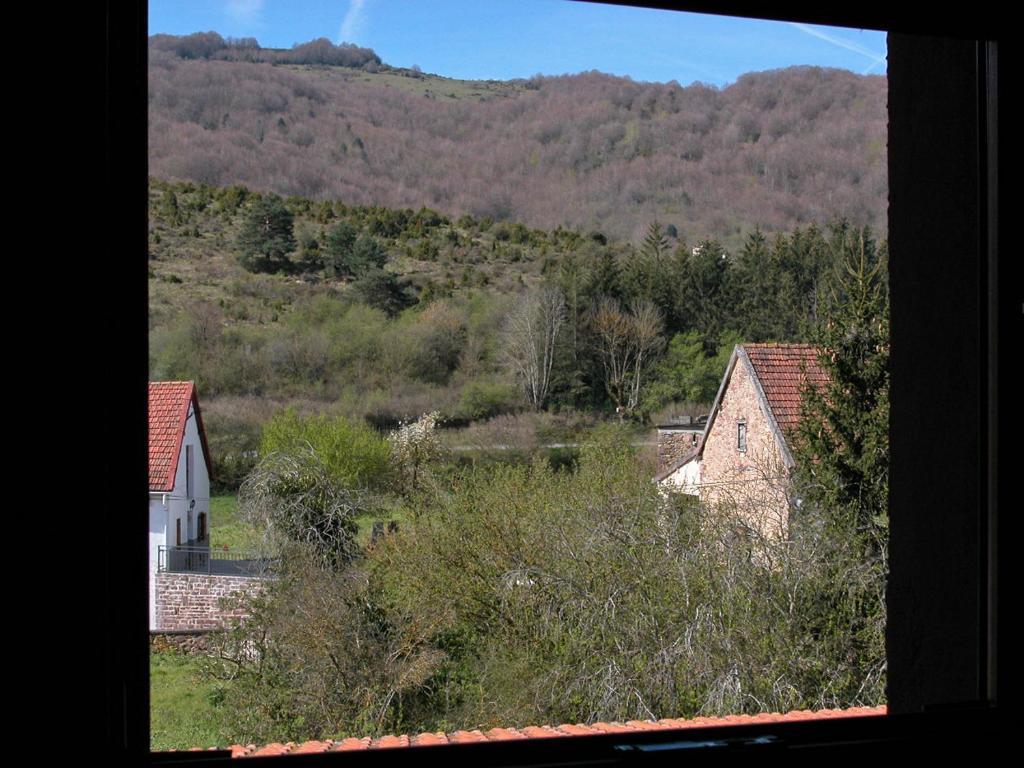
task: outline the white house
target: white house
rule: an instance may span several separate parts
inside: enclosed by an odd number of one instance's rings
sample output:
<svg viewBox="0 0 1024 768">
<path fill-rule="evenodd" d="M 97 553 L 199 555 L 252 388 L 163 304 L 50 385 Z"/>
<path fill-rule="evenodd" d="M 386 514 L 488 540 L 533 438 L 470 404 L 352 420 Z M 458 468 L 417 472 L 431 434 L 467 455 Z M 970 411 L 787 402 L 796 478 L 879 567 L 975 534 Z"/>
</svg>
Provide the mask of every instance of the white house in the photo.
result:
<svg viewBox="0 0 1024 768">
<path fill-rule="evenodd" d="M 190 382 L 150 382 L 148 397 L 149 550 L 150 629 L 156 629 L 156 573 L 162 564 L 166 569 L 169 559 L 186 557 L 194 550 L 208 550 L 210 518 L 210 456 L 194 383 Z"/>
</svg>

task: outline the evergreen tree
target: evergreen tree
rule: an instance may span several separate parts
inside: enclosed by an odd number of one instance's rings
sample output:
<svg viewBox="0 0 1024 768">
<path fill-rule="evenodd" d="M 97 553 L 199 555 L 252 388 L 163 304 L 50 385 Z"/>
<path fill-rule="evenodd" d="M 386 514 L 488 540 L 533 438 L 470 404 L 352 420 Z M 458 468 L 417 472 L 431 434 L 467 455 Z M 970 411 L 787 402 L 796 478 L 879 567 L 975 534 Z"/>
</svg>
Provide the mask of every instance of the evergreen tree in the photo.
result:
<svg viewBox="0 0 1024 768">
<path fill-rule="evenodd" d="M 804 499 L 831 515 L 845 517 L 864 538 L 867 548 L 876 553 L 884 551 L 888 525 L 887 509 L 889 466 L 889 310 L 885 276 L 884 251 L 880 254 L 866 229 L 856 232 L 845 226 L 835 229 L 831 245 L 835 253 L 836 270 L 830 281 L 826 315 L 815 340 L 819 350 L 819 364 L 828 375 L 830 383 L 820 391 L 808 387 L 804 394 L 802 416 L 796 445 L 803 485 Z"/>
<path fill-rule="evenodd" d="M 778 260 L 770 250 L 765 235 L 756 228 L 748 237 L 736 259 L 736 263 L 731 275 L 731 293 L 736 298 L 730 313 L 732 325 L 739 329 L 746 342 L 785 341 L 778 333 L 776 321 L 778 315 L 778 284 L 780 265 Z"/>
<path fill-rule="evenodd" d="M 659 259 L 662 255 L 668 251 L 668 242 L 663 232 L 661 225 L 656 219 L 650 223 L 641 248 L 641 252 L 650 259 Z"/>
<path fill-rule="evenodd" d="M 334 227 L 327 235 L 325 265 L 330 273 L 338 277 L 360 277 L 369 271 L 382 268 L 387 258 L 387 252 L 375 238 L 369 235 L 359 235 L 357 228 L 344 220 Z"/>
<path fill-rule="evenodd" d="M 182 223 L 183 217 L 179 207 L 178 199 L 174 191 L 170 189 L 166 189 L 161 197 L 160 214 L 168 224 L 176 226 Z"/>
<path fill-rule="evenodd" d="M 288 254 L 295 249 L 296 243 L 293 231 L 293 216 L 278 196 L 267 196 L 257 200 L 252 206 L 246 216 L 237 239 L 237 245 L 241 253 L 240 261 L 245 269 L 254 272 L 273 272 L 285 270 L 290 266 Z"/>
<path fill-rule="evenodd" d="M 618 299 L 623 297 L 621 270 L 613 252 L 608 248 L 601 248 L 588 272 L 589 279 L 586 293 L 595 301 L 603 297 Z"/>
<path fill-rule="evenodd" d="M 677 254 L 679 266 L 679 275 L 676 282 L 677 288 L 675 299 L 676 313 L 684 329 L 695 329 L 700 333 L 707 351 L 714 352 L 720 334 L 724 327 L 730 305 L 729 282 L 729 261 L 721 244 L 713 240 L 704 240 L 688 253 L 681 251 Z"/>
<path fill-rule="evenodd" d="M 358 277 L 369 271 L 382 269 L 387 259 L 387 252 L 375 238 L 367 235 L 358 237 L 353 246 L 349 266 L 353 275 Z"/>
<path fill-rule="evenodd" d="M 324 263 L 329 273 L 335 276 L 348 276 L 352 274 L 350 267 L 351 255 L 358 233 L 355 227 L 346 221 L 341 221 L 329 231 L 325 241 L 324 254 Z"/>
<path fill-rule="evenodd" d="M 359 279 L 352 283 L 351 289 L 355 297 L 364 304 L 383 311 L 390 316 L 394 316 L 415 302 L 408 295 L 404 286 L 393 273 L 377 268 L 372 268 L 365 271 Z"/>
</svg>

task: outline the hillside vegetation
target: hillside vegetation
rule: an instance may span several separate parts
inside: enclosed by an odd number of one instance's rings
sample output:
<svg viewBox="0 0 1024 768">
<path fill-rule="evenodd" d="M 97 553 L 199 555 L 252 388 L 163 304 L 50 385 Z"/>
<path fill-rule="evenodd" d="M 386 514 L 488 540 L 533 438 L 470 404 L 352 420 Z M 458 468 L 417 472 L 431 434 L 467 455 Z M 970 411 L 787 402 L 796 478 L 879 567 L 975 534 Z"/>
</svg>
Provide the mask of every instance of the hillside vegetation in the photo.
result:
<svg viewBox="0 0 1024 768">
<path fill-rule="evenodd" d="M 238 457 L 255 452 L 262 424 L 282 407 L 339 414 L 385 429 L 436 410 L 447 428 L 490 421 L 493 435 L 467 434 L 471 443 L 535 446 L 539 440 L 571 440 L 594 418 L 624 417 L 642 423 L 665 409 L 710 402 L 736 341 L 805 341 L 821 313 L 824 280 L 835 270 L 838 248 L 860 234 L 843 221 L 767 236 L 755 230 L 735 252 L 708 238 L 689 244 L 675 228 L 652 220 L 640 242 L 613 240 L 600 231 L 546 230 L 466 215 L 456 218 L 428 209 L 393 209 L 261 194 L 236 186 L 221 188 L 153 180 L 150 187 L 150 374 L 153 379 L 194 379 L 202 396 L 218 478 L 233 488 L 250 465 Z M 277 224 L 274 237 L 260 235 L 258 226 L 270 216 Z M 876 253 L 869 231 L 865 247 Z"/>
<path fill-rule="evenodd" d="M 883 231 L 887 190 L 885 147 L 886 78 L 808 66 L 745 75 L 726 88 L 636 82 L 595 72 L 515 81 L 461 81 L 386 66 L 372 51 L 318 41 L 277 53 L 241 45 L 229 49 L 162 36 L 151 39 L 149 76 L 150 170 L 157 177 L 219 185 L 239 184 L 279 194 L 397 208 L 426 206 L 458 216 L 520 221 L 531 227 L 596 229 L 617 239 L 640 239 L 652 218 L 674 226 L 687 240 L 711 236 L 735 248 L 754 227 L 777 232 L 839 216 Z"/>
</svg>

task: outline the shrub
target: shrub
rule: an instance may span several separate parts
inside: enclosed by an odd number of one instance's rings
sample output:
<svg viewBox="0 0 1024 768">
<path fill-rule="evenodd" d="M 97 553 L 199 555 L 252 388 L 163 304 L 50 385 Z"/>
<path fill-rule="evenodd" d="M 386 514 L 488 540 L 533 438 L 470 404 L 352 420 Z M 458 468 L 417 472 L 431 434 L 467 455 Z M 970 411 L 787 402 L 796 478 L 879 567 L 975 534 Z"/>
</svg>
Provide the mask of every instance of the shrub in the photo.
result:
<svg viewBox="0 0 1024 768">
<path fill-rule="evenodd" d="M 380 488 L 386 485 L 390 476 L 390 448 L 387 440 L 370 427 L 340 416 L 301 416 L 293 409 L 287 409 L 275 415 L 264 427 L 260 448 L 261 458 L 274 453 L 287 455 L 299 453 L 309 447 L 323 464 L 329 476 L 347 488 Z"/>
<path fill-rule="evenodd" d="M 472 380 L 462 390 L 453 417 L 460 420 L 475 421 L 491 418 L 500 414 L 511 412 L 523 404 L 518 388 L 502 381 L 484 380 Z"/>
</svg>

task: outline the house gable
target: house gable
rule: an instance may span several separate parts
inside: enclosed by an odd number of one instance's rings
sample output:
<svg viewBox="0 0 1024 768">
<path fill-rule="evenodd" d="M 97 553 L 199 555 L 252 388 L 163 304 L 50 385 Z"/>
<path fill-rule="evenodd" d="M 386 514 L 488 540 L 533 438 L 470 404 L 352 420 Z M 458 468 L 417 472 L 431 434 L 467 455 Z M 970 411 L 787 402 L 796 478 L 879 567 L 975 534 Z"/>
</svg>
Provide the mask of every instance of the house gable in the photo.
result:
<svg viewBox="0 0 1024 768">
<path fill-rule="evenodd" d="M 737 345 L 710 416 L 704 439 L 700 444 L 701 484 L 737 484 L 749 481 L 769 471 L 770 464 L 774 473 L 780 460 L 784 462 L 788 453 L 781 435 L 750 362 L 741 346 Z"/>
<path fill-rule="evenodd" d="M 148 413 L 149 491 L 169 492 L 174 491 L 182 445 L 190 416 L 194 415 L 200 443 L 208 475 L 212 475 L 208 445 L 194 384 L 190 382 L 149 382 Z"/>
<path fill-rule="evenodd" d="M 817 364 L 817 350 L 809 345 L 787 344 L 748 344 L 735 347 L 724 374 L 696 455 L 665 472 L 658 480 L 680 484 L 684 479 L 689 486 L 697 488 L 702 501 L 727 504 L 763 535 L 778 536 L 784 534 L 788 515 L 787 480 L 796 463 L 787 441 L 799 423 L 803 388 L 806 382 L 818 387 L 827 381 L 827 376 Z M 674 478 L 673 472 L 685 474 L 686 478 Z M 694 474 L 700 479 L 693 483 Z"/>
</svg>

